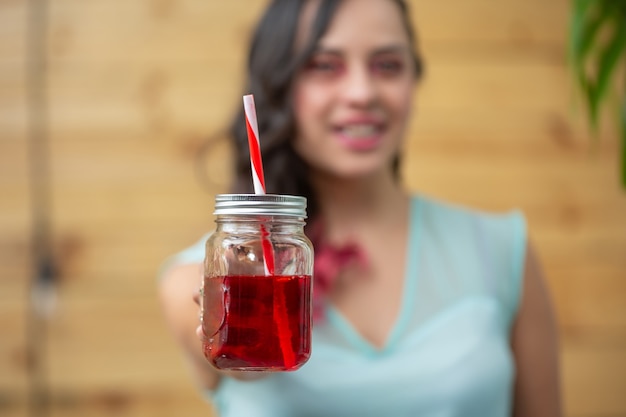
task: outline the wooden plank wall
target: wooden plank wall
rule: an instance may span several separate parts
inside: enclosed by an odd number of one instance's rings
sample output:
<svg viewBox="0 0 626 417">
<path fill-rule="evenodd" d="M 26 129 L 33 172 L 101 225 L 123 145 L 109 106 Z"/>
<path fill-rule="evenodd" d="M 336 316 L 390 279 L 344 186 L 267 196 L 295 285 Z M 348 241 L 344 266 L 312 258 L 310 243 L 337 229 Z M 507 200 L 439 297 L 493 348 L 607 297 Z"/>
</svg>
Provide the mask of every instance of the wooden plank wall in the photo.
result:
<svg viewBox="0 0 626 417">
<path fill-rule="evenodd" d="M 142 416 L 211 415 L 206 404 L 195 391 L 182 358 L 164 327 L 156 296 L 155 278 L 160 261 L 211 228 L 212 194 L 224 190 L 228 171 L 222 160 L 228 149 L 220 147 L 202 165 L 217 182 L 203 186 L 194 175 L 194 156 L 206 137 L 221 128 L 224 120 L 241 101 L 241 65 L 250 28 L 266 1 L 136 0 L 48 0 L 47 65 L 49 112 L 51 222 L 55 254 L 61 274 L 57 311 L 38 337 L 50 394 L 52 416 Z M 608 121 L 593 146 L 575 103 L 565 58 L 568 0 L 411 0 L 427 63 L 427 77 L 420 89 L 406 152 L 405 177 L 408 188 L 487 209 L 524 209 L 555 299 L 561 334 L 562 368 L 565 408 L 568 417 L 626 417 L 626 209 L 626 192 L 618 184 L 618 140 Z M 0 1 L 0 330 L 0 415 L 27 416 L 32 361 L 27 354 L 28 285 L 31 275 L 32 200 L 28 139 L 28 4 L 26 0 Z"/>
</svg>

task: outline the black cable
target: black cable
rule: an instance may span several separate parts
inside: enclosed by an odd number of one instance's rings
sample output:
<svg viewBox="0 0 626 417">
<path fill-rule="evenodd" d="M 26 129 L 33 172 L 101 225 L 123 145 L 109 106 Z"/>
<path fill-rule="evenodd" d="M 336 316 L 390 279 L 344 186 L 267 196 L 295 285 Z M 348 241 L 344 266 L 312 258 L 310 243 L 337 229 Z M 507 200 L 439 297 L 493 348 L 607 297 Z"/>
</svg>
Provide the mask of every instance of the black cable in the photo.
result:
<svg viewBox="0 0 626 417">
<path fill-rule="evenodd" d="M 32 238 L 31 242 L 33 274 L 30 284 L 29 298 L 26 304 L 28 308 L 26 315 L 26 337 L 29 372 L 28 403 L 29 415 L 33 417 L 40 417 L 49 415 L 50 394 L 47 377 L 46 348 L 47 334 L 47 321 L 54 299 L 54 286 L 55 274 L 52 253 L 50 210 L 50 159 L 48 127 L 47 52 L 48 13 L 48 0 L 29 0 L 26 27 L 26 79 L 30 181 L 32 224 Z"/>
</svg>

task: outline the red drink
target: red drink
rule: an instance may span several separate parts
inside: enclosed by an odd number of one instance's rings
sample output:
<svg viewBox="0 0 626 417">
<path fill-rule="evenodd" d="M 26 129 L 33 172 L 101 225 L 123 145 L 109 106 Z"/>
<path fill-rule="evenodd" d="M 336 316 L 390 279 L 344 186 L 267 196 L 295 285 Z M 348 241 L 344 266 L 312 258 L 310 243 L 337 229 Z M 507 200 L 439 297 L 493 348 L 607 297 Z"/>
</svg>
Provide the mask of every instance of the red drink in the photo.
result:
<svg viewBox="0 0 626 417">
<path fill-rule="evenodd" d="M 203 289 L 203 309 L 202 328 L 209 341 L 203 343 L 204 356 L 219 369 L 232 369 L 287 371 L 297 369 L 309 359 L 311 347 L 311 277 L 307 274 L 293 276 L 233 276 L 205 277 Z"/>
</svg>

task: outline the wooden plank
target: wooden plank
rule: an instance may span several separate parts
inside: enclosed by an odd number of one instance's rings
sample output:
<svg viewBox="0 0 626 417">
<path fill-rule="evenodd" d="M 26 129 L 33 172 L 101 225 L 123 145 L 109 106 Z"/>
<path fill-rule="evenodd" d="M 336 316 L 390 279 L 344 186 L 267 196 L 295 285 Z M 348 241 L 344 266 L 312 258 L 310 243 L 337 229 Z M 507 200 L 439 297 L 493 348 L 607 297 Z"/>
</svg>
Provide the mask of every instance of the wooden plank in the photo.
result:
<svg viewBox="0 0 626 417">
<path fill-rule="evenodd" d="M 494 65 L 489 63 L 468 65 L 433 63 L 418 96 L 425 112 L 443 109 L 489 108 L 497 112 L 526 109 L 540 110 L 546 112 L 556 108 L 565 110 L 572 103 L 565 93 L 571 83 L 564 67 L 530 63 L 526 65 Z"/>
<path fill-rule="evenodd" d="M 512 41 L 522 44 L 541 42 L 563 43 L 566 33 L 568 4 L 566 0 L 556 0 L 544 3 L 539 0 L 524 1 L 508 0 L 502 1 L 480 0 L 467 1 L 456 0 L 443 3 L 436 0 L 409 0 L 412 10 L 413 20 L 417 23 L 418 31 L 424 39 L 472 44 L 474 42 L 508 42 Z"/>
<path fill-rule="evenodd" d="M 26 130 L 28 113 L 27 114 L 26 89 L 26 77 L 24 64 L 16 64 L 13 63 L 5 65 L 0 64 L 0 147 L 4 141 L 22 137 Z"/>
<path fill-rule="evenodd" d="M 0 340 L 0 414 L 5 415 L 5 409 L 16 409 L 20 401 L 24 400 L 29 383 L 28 366 L 29 362 L 26 349 L 26 331 L 27 327 L 25 311 L 23 304 L 27 297 L 23 280 L 18 285 L 9 286 L 0 281 L 0 329 L 2 329 L 2 336 Z"/>
<path fill-rule="evenodd" d="M 82 389 L 78 390 L 61 390 L 53 392 L 51 417 L 101 417 L 114 415 L 119 416 L 141 416 L 168 417 L 176 415 L 193 415 L 213 417 L 218 417 L 213 412 L 211 406 L 197 394 L 190 390 L 185 390 L 186 385 L 178 386 L 172 386 L 155 389 L 145 389 L 135 390 L 122 387 L 113 387 L 103 390 Z"/>
<path fill-rule="evenodd" d="M 121 387 L 113 387 L 95 390 L 87 387 L 75 390 L 58 388 L 52 389 L 50 393 L 49 405 L 45 412 L 50 417 L 77 417 L 132 416 L 168 417 L 176 415 L 201 415 L 211 417 L 216 417 L 208 403 L 198 395 L 189 390 L 184 385 L 149 389 L 134 390 Z M 9 391 L 0 394 L 0 398 L 8 398 L 0 404 L 0 411 L 3 417 L 23 417 L 31 414 L 26 397 Z"/>
<path fill-rule="evenodd" d="M 84 239 L 78 253 L 73 257 L 59 257 L 61 272 L 62 288 L 67 287 L 68 297 L 95 290 L 102 291 L 114 295 L 123 290 L 135 293 L 144 294 L 152 294 L 156 287 L 159 270 L 166 258 L 184 247 L 200 239 L 203 231 L 199 226 L 194 228 L 185 228 L 178 234 L 161 235 L 160 243 L 152 245 L 146 244 L 147 238 L 142 241 L 137 240 L 121 244 L 124 239 L 131 240 L 132 234 L 116 234 L 115 239 L 107 240 L 98 235 L 94 236 L 95 240 Z"/>
<path fill-rule="evenodd" d="M 19 408 L 18 403 L 24 400 L 28 385 L 28 372 L 29 360 L 26 348 L 27 319 L 25 305 L 28 301 L 27 285 L 30 272 L 29 257 L 30 253 L 29 236 L 31 215 L 29 205 L 27 157 L 24 132 L 23 86 L 19 84 L 22 78 L 15 65 L 10 70 L 3 66 L 0 70 L 0 328 L 2 332 L 0 339 L 0 414 L 4 415 L 6 410 Z M 6 17 L 19 18 L 20 8 L 16 2 L 4 2 L 0 7 L 0 21 Z M 14 54 L 16 50 L 4 41 L 0 41 L 0 60 L 4 63 L 18 58 Z M 0 39 L 11 33 L 15 27 L 7 28 L 0 23 Z"/>
<path fill-rule="evenodd" d="M 165 60 L 193 60 L 207 51 L 219 51 L 222 58 L 236 49 L 241 54 L 241 46 L 246 43 L 253 24 L 265 3 L 260 0 L 246 2 L 245 9 L 236 5 L 194 1 L 172 3 L 143 1 L 128 3 L 99 1 L 87 2 L 68 1 L 53 4 L 51 10 L 51 29 L 50 52 L 55 59 L 104 61 Z M 471 2 L 457 0 L 443 4 L 434 0 L 411 2 L 414 18 L 425 41 L 474 43 L 478 42 L 509 43 L 524 45 L 539 43 L 563 43 L 567 22 L 567 3 L 562 0 L 542 3 L 535 1 L 522 2 L 513 0 L 496 2 L 489 0 L 475 0 Z M 110 30 L 113 24 L 115 31 Z"/>
<path fill-rule="evenodd" d="M 183 365 L 182 359 L 164 324 L 154 288 L 152 294 L 141 296 L 126 296 L 122 293 L 113 299 L 107 295 L 87 294 L 83 297 L 64 297 L 61 292 L 61 302 L 50 327 L 48 347 L 52 360 L 50 364 L 50 377 L 55 386 L 79 388 L 87 383 L 94 387 L 107 387 L 122 386 L 138 388 L 142 386 L 151 387 L 170 384 L 169 376 Z M 172 356 L 179 358 L 172 360 Z"/>
<path fill-rule="evenodd" d="M 211 54 L 217 50 L 225 52 L 239 50 L 233 46 L 247 42 L 251 23 L 255 19 L 264 2 L 259 0 L 248 2 L 244 8 L 234 3 L 193 1 L 167 2 L 140 1 L 130 2 L 96 0 L 88 2 L 74 1 L 52 4 L 51 13 L 51 29 L 50 52 L 55 59 L 98 61 L 137 61 L 194 60 L 205 54 Z"/>
<path fill-rule="evenodd" d="M 626 348 L 619 348 L 610 347 L 601 349 L 572 346 L 564 346 L 562 357 L 564 403 L 566 415 L 572 417 L 611 416 L 621 416 L 626 415 L 626 400 L 623 393 L 626 382 Z"/>
<path fill-rule="evenodd" d="M 24 302 L 28 300 L 28 296 L 25 285 L 21 284 L 13 293 L 11 298 L 2 298 L 2 302 L 0 306 L 0 324 L 3 331 L 3 337 L 0 346 L 0 369 L 4 370 L 0 375 L 0 390 L 8 386 L 18 385 L 24 387 L 26 375 L 27 358 L 24 353 L 24 346 L 26 338 L 26 317 L 24 307 Z"/>
<path fill-rule="evenodd" d="M 582 326 L 586 328 L 607 329 L 626 328 L 626 306 L 624 302 L 626 298 L 626 283 L 624 277 L 626 262 L 622 261 L 607 262 L 603 264 L 592 257 L 588 257 L 582 262 L 572 262 L 572 266 L 568 268 L 546 268 L 546 273 L 551 285 L 551 292 L 557 309 L 557 313 L 560 325 L 564 328 Z M 584 264 L 593 264 L 592 268 Z"/>
<path fill-rule="evenodd" d="M 31 255 L 30 236 L 20 230 L 16 232 L 3 234 L 2 238 L 0 238 L 0 300 L 10 299 L 15 296 L 14 290 L 20 289 L 24 284 L 31 271 L 30 266 Z"/>
<path fill-rule="evenodd" d="M 154 294 L 147 297 L 136 297 L 120 294 L 114 301 L 107 295 L 92 294 L 86 297 L 69 297 L 61 304 L 50 329 L 49 350 L 51 359 L 50 366 L 50 380 L 57 393 L 68 395 L 71 407 L 59 403 L 58 411 L 72 412 L 64 415 L 83 415 L 79 412 L 95 413 L 85 415 L 101 415 L 112 408 L 125 415 L 167 415 L 177 408 L 197 412 L 209 410 L 207 404 L 202 401 L 193 384 L 182 356 L 166 329 Z"/>
<path fill-rule="evenodd" d="M 25 38 L 27 19 L 27 6 L 28 2 L 23 0 L 5 0 L 0 3 L 0 67 L 8 63 L 15 64 L 24 62 L 26 55 L 26 36 Z"/>
<path fill-rule="evenodd" d="M 19 178 L 12 184 L 3 184 L 0 181 L 0 212 L 4 214 L 0 219 L 0 230 L 6 234 L 11 234 L 19 232 L 26 233 L 30 230 L 31 215 L 30 198 L 27 186 L 29 185 Z M 10 179 L 5 180 L 10 182 Z"/>
<path fill-rule="evenodd" d="M 523 160 L 507 153 L 497 155 L 497 159 L 487 162 L 471 155 L 439 154 L 425 156 L 408 161 L 404 169 L 406 180 L 411 189 L 418 189 L 436 196 L 445 197 L 462 202 L 468 202 L 488 205 L 492 202 L 508 201 L 508 205 L 521 206 L 529 210 L 544 209 L 551 203 L 556 204 L 545 215 L 551 216 L 560 209 L 581 204 L 596 204 L 607 203 L 611 204 L 607 209 L 619 216 L 619 208 L 626 204 L 617 177 L 617 159 L 610 156 L 599 158 L 575 158 L 569 159 L 552 157 Z M 583 202 L 586 197 L 593 198 L 590 203 Z M 548 222 L 555 217 L 545 217 Z M 536 212 L 535 216 L 539 216 L 543 213 Z M 603 210 L 602 206 L 593 210 Z M 545 223 L 541 226 L 551 227 Z"/>
<path fill-rule="evenodd" d="M 51 130 L 56 133 L 60 129 L 126 129 L 161 134 L 174 131 L 199 129 L 203 132 L 209 132 L 222 128 L 224 121 L 235 107 L 236 100 L 241 94 L 241 87 L 232 67 L 207 64 L 196 66 L 180 66 L 173 63 L 160 67 L 137 68 L 123 64 L 117 65 L 76 65 L 50 73 Z"/>
</svg>

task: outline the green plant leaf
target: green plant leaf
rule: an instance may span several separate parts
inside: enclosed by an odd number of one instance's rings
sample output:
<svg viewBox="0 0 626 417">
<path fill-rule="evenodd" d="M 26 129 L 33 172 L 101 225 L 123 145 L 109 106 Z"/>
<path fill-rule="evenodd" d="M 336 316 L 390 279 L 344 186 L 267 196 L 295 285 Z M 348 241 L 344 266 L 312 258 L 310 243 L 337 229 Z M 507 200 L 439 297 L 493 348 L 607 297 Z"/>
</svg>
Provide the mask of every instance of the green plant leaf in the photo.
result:
<svg viewBox="0 0 626 417">
<path fill-rule="evenodd" d="M 573 4 L 570 27 L 570 34 L 569 55 L 571 64 L 580 88 L 584 90 L 586 88 L 587 80 L 585 73 L 584 58 L 584 50 L 590 46 L 593 42 L 596 30 L 593 28 L 599 28 L 601 20 L 594 15 L 593 20 L 588 17 L 590 14 L 589 9 L 592 4 L 592 0 L 573 0 Z"/>
<path fill-rule="evenodd" d="M 572 19 L 572 32 L 570 49 L 575 65 L 580 66 L 586 58 L 603 23 L 609 16 L 608 9 L 603 7 L 593 0 L 577 0 Z"/>
<path fill-rule="evenodd" d="M 593 130 L 593 138 L 598 138 L 598 128 L 600 111 L 612 88 L 617 88 L 620 84 L 626 89 L 626 85 L 618 83 L 615 74 L 618 68 L 624 71 L 622 75 L 626 83 L 626 0 L 571 0 L 572 10 L 569 33 L 569 56 L 574 76 L 584 97 L 589 124 Z M 620 177 L 622 184 L 626 190 L 626 91 L 617 92 L 617 98 L 621 101 L 617 118 L 621 141 L 621 162 Z M 621 67 L 620 60 L 624 60 Z"/>
<path fill-rule="evenodd" d="M 593 109 L 593 99 L 595 96 L 595 83 L 591 74 L 588 74 L 588 63 L 594 59 L 589 54 L 596 47 L 598 35 L 605 26 L 611 16 L 614 5 L 613 0 L 573 0 L 573 7 L 570 31 L 570 59 L 573 70 L 580 89 L 584 94 L 588 113 L 592 115 Z M 595 65 L 590 66 L 595 69 Z"/>
<path fill-rule="evenodd" d="M 597 130 L 599 110 L 603 101 L 606 96 L 614 72 L 620 59 L 626 52 L 626 25 L 619 16 L 615 16 L 616 26 L 612 36 L 607 42 L 604 48 L 599 52 L 599 56 L 596 81 L 595 86 L 591 89 L 589 97 L 589 104 L 591 112 L 591 121 L 594 128 Z"/>
<path fill-rule="evenodd" d="M 581 49 L 580 45 L 581 45 L 589 8 L 592 4 L 592 0 L 572 0 L 572 8 L 570 24 L 569 51 L 571 57 L 577 57 Z"/>
</svg>

